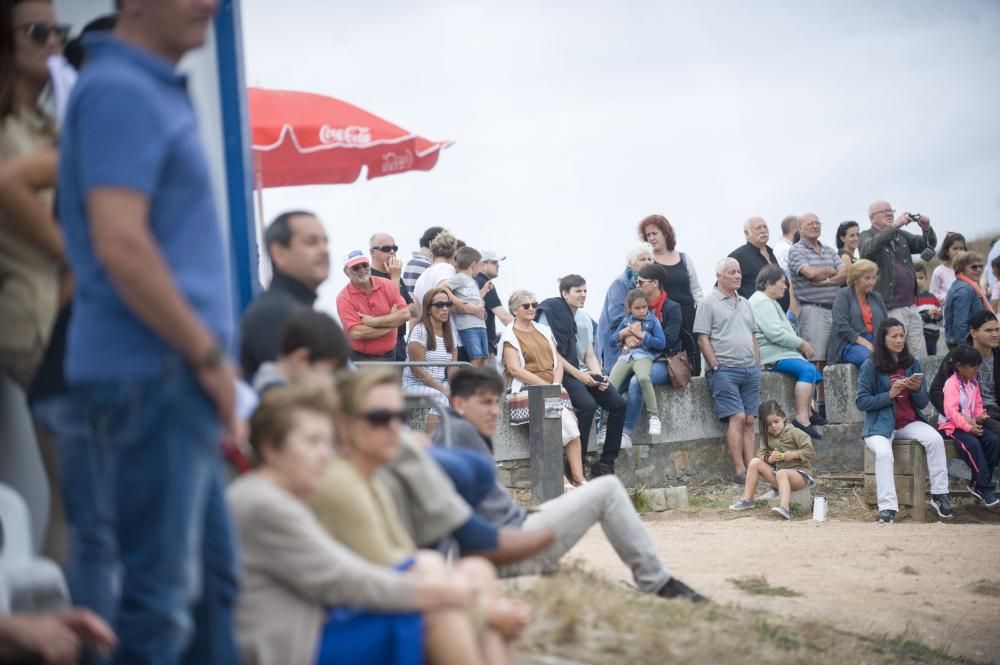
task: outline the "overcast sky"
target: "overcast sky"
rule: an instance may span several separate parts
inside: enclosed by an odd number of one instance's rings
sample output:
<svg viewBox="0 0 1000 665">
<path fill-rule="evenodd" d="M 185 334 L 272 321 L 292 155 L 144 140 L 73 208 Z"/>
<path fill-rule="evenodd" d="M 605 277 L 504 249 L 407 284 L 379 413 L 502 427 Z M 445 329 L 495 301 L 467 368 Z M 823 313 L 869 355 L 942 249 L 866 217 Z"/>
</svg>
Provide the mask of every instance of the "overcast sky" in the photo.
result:
<svg viewBox="0 0 1000 665">
<path fill-rule="evenodd" d="M 496 285 L 504 299 L 515 288 L 530 287 L 541 297 L 555 295 L 558 276 L 577 271 L 587 277 L 591 293 L 587 310 L 596 315 L 609 282 L 621 271 L 639 219 L 650 213 L 665 214 L 676 228 L 680 247 L 692 257 L 704 285 L 712 283 L 714 262 L 744 242 L 741 223 L 753 214 L 767 218 L 774 241 L 782 216 L 814 210 L 824 223 L 824 241 L 830 241 L 838 222 L 854 218 L 867 227 L 867 204 L 885 197 L 898 209 L 925 213 L 938 231 L 957 230 L 973 235 L 1000 230 L 1000 4 L 993 2 L 648 2 L 343 2 L 246 0 L 243 4 L 247 80 L 250 85 L 317 92 L 346 100 L 430 139 L 454 139 L 434 169 L 345 185 L 267 190 L 263 200 L 267 219 L 290 207 L 316 210 L 330 231 L 334 278 L 322 289 L 321 306 L 329 309 L 344 282 L 339 257 L 350 248 L 364 248 L 372 231 L 392 232 L 407 259 L 423 229 L 436 223 L 449 228 L 474 247 L 496 249 L 508 256 Z"/>
</svg>

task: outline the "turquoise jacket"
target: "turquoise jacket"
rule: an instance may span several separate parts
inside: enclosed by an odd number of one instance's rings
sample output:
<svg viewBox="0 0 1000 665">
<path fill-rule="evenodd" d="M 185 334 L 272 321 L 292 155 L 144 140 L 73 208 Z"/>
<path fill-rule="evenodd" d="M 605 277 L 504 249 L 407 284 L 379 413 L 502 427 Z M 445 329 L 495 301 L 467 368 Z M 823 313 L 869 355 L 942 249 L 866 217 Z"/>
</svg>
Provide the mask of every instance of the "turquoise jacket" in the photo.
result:
<svg viewBox="0 0 1000 665">
<path fill-rule="evenodd" d="M 891 437 L 895 429 L 896 407 L 889 395 L 890 383 L 888 374 L 876 371 L 872 357 L 863 363 L 859 374 L 856 407 L 865 413 L 862 437 L 877 436 Z M 926 378 L 923 379 L 919 391 L 909 393 L 918 418 L 923 421 L 921 412 L 929 403 Z M 914 359 L 913 364 L 904 371 L 907 378 L 915 373 L 923 373 L 923 368 L 918 360 Z"/>
<path fill-rule="evenodd" d="M 758 328 L 755 334 L 760 350 L 760 357 L 761 365 L 765 366 L 784 359 L 804 358 L 798 348 L 803 340 L 797 336 L 779 302 L 770 298 L 762 291 L 756 291 L 749 299 Z"/>
</svg>

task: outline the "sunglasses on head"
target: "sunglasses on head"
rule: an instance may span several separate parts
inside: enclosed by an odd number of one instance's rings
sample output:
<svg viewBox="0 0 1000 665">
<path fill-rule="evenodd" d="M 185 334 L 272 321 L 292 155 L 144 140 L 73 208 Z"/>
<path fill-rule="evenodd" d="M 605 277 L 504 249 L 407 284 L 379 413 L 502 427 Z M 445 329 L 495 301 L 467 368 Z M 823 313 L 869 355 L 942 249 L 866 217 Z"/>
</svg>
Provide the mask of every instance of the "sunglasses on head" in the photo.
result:
<svg viewBox="0 0 1000 665">
<path fill-rule="evenodd" d="M 67 25 L 51 25 L 43 23 L 27 23 L 16 27 L 23 31 L 26 36 L 36 44 L 44 46 L 48 41 L 52 34 L 56 35 L 60 43 L 66 43 L 71 28 Z"/>
<path fill-rule="evenodd" d="M 394 420 L 400 424 L 405 424 L 408 414 L 404 411 L 394 411 L 386 409 L 379 409 L 364 413 L 361 417 L 372 427 L 388 427 Z"/>
<path fill-rule="evenodd" d="M 351 272 L 358 272 L 369 269 L 369 264 L 365 263 L 359 263 L 350 267 Z"/>
<path fill-rule="evenodd" d="M 525 310 L 537 309 L 539 306 L 539 302 L 531 302 L 527 303 L 523 303 L 519 306 Z"/>
<path fill-rule="evenodd" d="M 444 308 L 448 308 L 452 307 L 452 303 L 449 299 L 449 301 L 435 301 L 430 303 L 431 306 L 439 309 Z"/>
<path fill-rule="evenodd" d="M 399 247 L 396 245 L 383 245 L 370 248 L 374 251 L 377 250 L 383 253 L 398 252 Z"/>
</svg>

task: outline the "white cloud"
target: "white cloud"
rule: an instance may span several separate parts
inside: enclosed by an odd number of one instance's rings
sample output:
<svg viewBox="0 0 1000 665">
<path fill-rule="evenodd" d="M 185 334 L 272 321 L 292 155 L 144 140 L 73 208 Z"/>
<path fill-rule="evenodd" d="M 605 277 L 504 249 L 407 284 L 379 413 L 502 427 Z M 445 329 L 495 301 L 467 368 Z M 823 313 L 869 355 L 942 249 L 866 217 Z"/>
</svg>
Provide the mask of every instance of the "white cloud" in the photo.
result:
<svg viewBox="0 0 1000 665">
<path fill-rule="evenodd" d="M 373 230 L 388 230 L 408 252 L 425 227 L 442 223 L 474 246 L 497 248 L 509 256 L 499 283 L 502 296 L 523 285 L 550 296 L 559 275 L 578 271 L 589 279 L 592 295 L 587 310 L 598 312 L 606 286 L 619 271 L 639 218 L 654 212 L 665 214 L 677 228 L 680 248 L 691 255 L 704 283 L 710 283 L 715 261 L 743 242 L 741 224 L 749 215 L 764 215 L 775 237 L 782 216 L 812 210 L 825 222 L 826 240 L 843 218 L 865 222 L 867 204 L 878 197 L 931 216 L 937 230 L 962 230 L 972 235 L 1000 230 L 1000 129 L 995 119 L 1000 103 L 1000 11 L 997 4 L 910 2 L 804 4 L 787 2 L 715 3 L 603 2 L 413 3 L 399 2 L 321 3 L 310 0 L 252 1 L 243 4 L 248 83 L 253 85 L 313 91 L 349 101 L 431 139 L 456 139 L 434 170 L 350 185 L 270 190 L 264 196 L 267 217 L 293 206 L 314 208 L 328 224 L 335 256 L 365 243 Z M 323 292 L 327 308 L 344 280 L 338 277 Z"/>
</svg>

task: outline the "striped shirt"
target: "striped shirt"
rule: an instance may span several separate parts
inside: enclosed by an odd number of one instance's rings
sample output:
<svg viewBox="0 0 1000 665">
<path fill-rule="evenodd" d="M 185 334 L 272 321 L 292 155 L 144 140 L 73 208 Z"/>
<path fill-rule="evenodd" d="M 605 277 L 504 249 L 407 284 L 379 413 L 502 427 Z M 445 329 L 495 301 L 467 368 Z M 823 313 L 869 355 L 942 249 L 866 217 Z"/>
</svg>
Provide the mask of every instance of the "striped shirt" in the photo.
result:
<svg viewBox="0 0 1000 665">
<path fill-rule="evenodd" d="M 789 249 L 788 260 L 788 272 L 790 273 L 796 299 L 801 304 L 810 304 L 831 306 L 838 291 L 841 287 L 837 285 L 821 286 L 813 284 L 800 273 L 801 269 L 806 266 L 816 269 L 823 268 L 830 268 L 836 271 L 842 263 L 838 255 L 832 247 L 819 243 L 819 252 L 804 240 L 800 240 Z"/>
<path fill-rule="evenodd" d="M 431 264 L 431 257 L 421 252 L 413 252 L 412 258 L 406 263 L 401 278 L 408 295 L 412 298 L 414 286 L 417 280 L 421 275 Z"/>
</svg>

